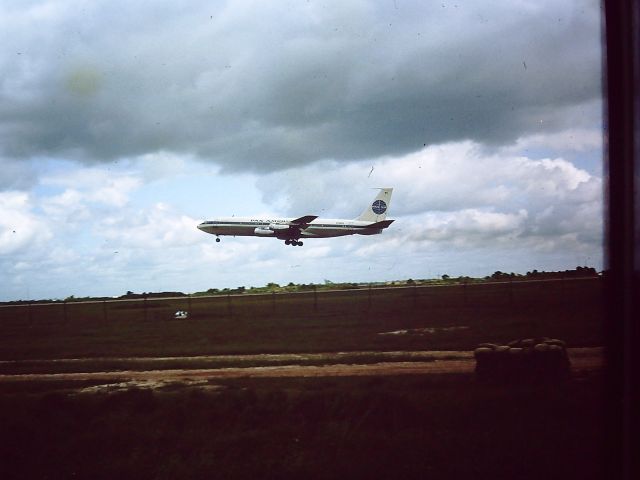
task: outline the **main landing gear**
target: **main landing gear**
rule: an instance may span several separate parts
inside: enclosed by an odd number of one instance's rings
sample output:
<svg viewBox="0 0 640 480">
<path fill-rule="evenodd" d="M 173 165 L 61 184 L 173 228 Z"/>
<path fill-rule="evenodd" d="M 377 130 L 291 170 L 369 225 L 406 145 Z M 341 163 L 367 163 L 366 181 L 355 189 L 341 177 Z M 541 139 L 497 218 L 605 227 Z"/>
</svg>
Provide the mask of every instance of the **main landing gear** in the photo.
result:
<svg viewBox="0 0 640 480">
<path fill-rule="evenodd" d="M 218 237 L 216 237 L 215 241 L 218 242 L 220 242 L 222 240 Z"/>
<path fill-rule="evenodd" d="M 296 240 L 292 239 L 288 239 L 284 241 L 286 245 L 298 246 L 302 246 L 304 242 Z"/>
</svg>

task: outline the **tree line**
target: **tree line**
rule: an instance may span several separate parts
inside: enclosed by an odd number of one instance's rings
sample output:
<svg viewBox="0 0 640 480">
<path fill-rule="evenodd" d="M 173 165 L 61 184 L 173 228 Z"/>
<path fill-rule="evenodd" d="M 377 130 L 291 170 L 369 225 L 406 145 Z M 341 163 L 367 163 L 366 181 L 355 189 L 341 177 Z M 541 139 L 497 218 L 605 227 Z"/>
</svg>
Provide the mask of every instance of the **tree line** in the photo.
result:
<svg viewBox="0 0 640 480">
<path fill-rule="evenodd" d="M 327 279 L 322 283 L 297 284 L 292 282 L 282 286 L 274 282 L 270 282 L 263 286 L 257 287 L 249 287 L 241 286 L 233 288 L 213 288 L 189 294 L 180 291 L 148 292 L 136 293 L 132 291 L 128 291 L 123 295 L 116 297 L 76 297 L 72 295 L 64 299 L 19 300 L 6 302 L 0 302 L 1 305 L 13 305 L 43 303 L 54 303 L 92 301 L 102 301 L 118 299 L 148 299 L 178 297 L 193 297 L 215 295 L 262 294 L 267 293 L 291 293 L 308 291 L 337 290 L 345 290 L 363 288 L 441 285 L 446 284 L 479 283 L 490 281 L 509 281 L 596 277 L 600 275 L 593 267 L 579 266 L 574 269 L 561 271 L 539 271 L 535 269 L 524 274 L 496 271 L 491 275 L 480 278 L 465 276 L 451 277 L 446 273 L 435 279 L 412 279 L 383 282 L 334 282 Z"/>
</svg>

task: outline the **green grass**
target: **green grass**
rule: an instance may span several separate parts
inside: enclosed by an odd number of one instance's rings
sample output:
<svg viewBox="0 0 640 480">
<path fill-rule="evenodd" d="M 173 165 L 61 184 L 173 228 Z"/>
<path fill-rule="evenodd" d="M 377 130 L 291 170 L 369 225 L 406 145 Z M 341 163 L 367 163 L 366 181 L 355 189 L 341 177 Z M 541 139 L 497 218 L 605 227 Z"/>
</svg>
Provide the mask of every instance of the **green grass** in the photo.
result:
<svg viewBox="0 0 640 480">
<path fill-rule="evenodd" d="M 469 350 L 482 341 L 505 342 L 516 338 L 545 335 L 562 338 L 571 346 L 602 345 L 602 281 L 595 279 L 531 283 L 480 284 L 464 286 L 420 287 L 403 289 L 326 292 L 318 293 L 245 296 L 81 304 L 74 303 L 0 308 L 0 360 L 147 356 L 152 357 L 227 354 L 405 350 Z M 380 335 L 380 333 L 404 329 L 461 326 L 469 328 L 422 335 Z M 180 308 L 190 311 L 189 320 L 174 320 L 171 315 Z"/>
</svg>

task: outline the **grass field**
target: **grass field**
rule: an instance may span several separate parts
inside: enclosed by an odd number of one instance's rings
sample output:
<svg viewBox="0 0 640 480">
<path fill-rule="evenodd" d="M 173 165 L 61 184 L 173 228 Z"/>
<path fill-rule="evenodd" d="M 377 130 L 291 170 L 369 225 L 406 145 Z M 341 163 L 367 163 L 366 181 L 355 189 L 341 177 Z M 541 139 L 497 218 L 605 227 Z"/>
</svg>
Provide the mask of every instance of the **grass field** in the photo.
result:
<svg viewBox="0 0 640 480">
<path fill-rule="evenodd" d="M 525 282 L 329 292 L 315 294 L 248 295 L 119 302 L 73 303 L 0 308 L 0 360 L 100 357 L 213 355 L 218 354 L 406 350 L 468 350 L 485 341 L 503 342 L 522 337 L 542 335 L 563 338 L 571 346 L 593 346 L 602 344 L 602 283 L 600 279 L 538 282 Z M 184 308 L 191 313 L 188 320 L 173 320 L 173 312 Z"/>
<path fill-rule="evenodd" d="M 485 384 L 470 374 L 443 374 L 372 377 L 207 379 L 205 387 L 170 384 L 158 390 L 131 389 L 112 393 L 80 393 L 79 389 L 101 383 L 87 380 L 0 381 L 0 479 L 91 479 L 210 479 L 214 478 L 255 479 L 415 479 L 419 478 L 476 479 L 602 478 L 604 466 L 603 379 L 596 369 L 559 384 Z M 468 350 L 485 341 L 498 342 L 539 335 L 562 338 L 572 347 L 602 345 L 602 284 L 600 279 L 352 291 L 330 293 L 202 298 L 0 308 L 0 373 L 47 371 L 52 363 L 38 360 L 86 358 L 83 362 L 55 362 L 57 371 L 99 368 L 128 369 L 135 362 L 127 357 L 282 353 L 347 352 L 347 362 L 380 362 L 383 350 L 402 358 L 417 350 Z M 255 357 L 207 359 L 211 367 L 254 365 Z M 193 367 L 203 360 L 169 359 L 169 366 Z M 171 319 L 177 309 L 190 310 L 189 320 Z M 135 358 L 141 369 L 153 364 L 150 359 Z M 326 362 L 311 356 L 301 363 Z"/>
</svg>

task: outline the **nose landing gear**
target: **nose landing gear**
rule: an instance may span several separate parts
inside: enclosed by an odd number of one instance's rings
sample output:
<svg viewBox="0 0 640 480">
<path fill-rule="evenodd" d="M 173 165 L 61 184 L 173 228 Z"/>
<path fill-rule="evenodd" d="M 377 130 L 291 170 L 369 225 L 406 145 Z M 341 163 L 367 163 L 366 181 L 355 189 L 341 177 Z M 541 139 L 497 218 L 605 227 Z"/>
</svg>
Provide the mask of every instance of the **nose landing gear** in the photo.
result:
<svg viewBox="0 0 640 480">
<path fill-rule="evenodd" d="M 216 237 L 215 241 L 218 242 L 220 242 L 221 241 L 219 237 Z"/>
</svg>

